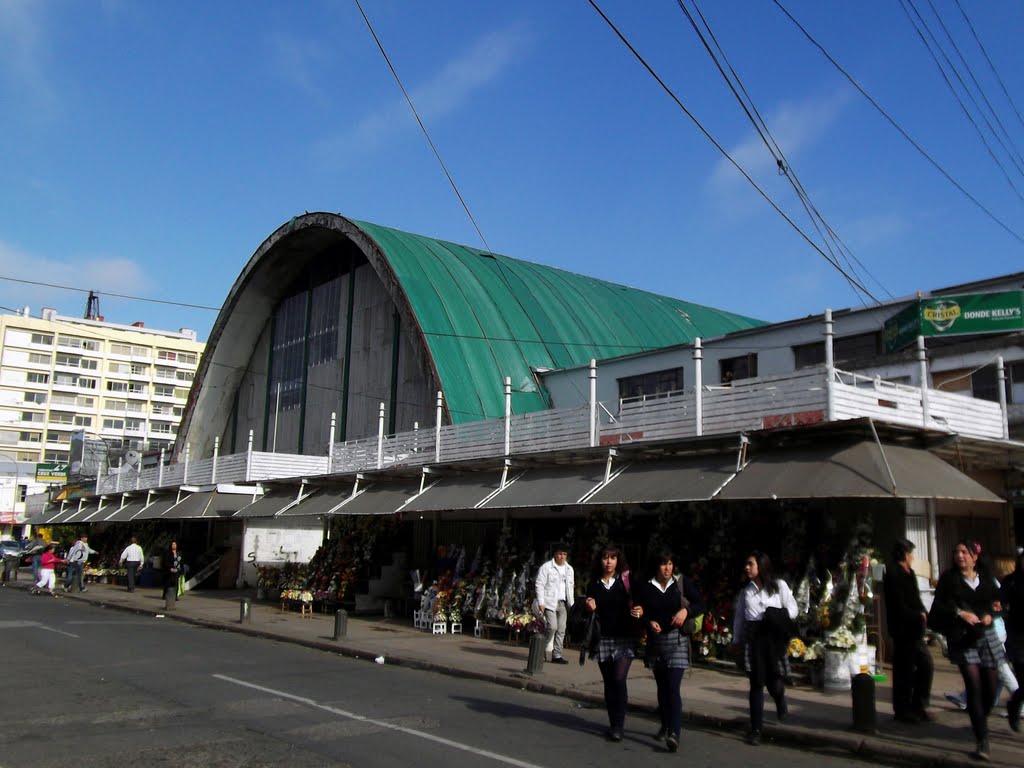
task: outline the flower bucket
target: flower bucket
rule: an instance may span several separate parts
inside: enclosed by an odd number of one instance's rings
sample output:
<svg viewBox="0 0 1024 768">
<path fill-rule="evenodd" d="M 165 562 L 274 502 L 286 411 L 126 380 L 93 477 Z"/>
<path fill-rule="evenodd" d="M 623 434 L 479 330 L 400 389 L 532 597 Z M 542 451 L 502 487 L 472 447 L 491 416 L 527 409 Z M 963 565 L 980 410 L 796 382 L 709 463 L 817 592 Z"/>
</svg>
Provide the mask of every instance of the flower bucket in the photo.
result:
<svg viewBox="0 0 1024 768">
<path fill-rule="evenodd" d="M 851 690 L 851 668 L 850 653 L 843 651 L 828 649 L 825 652 L 825 658 L 823 688 L 827 692 L 844 692 Z"/>
</svg>

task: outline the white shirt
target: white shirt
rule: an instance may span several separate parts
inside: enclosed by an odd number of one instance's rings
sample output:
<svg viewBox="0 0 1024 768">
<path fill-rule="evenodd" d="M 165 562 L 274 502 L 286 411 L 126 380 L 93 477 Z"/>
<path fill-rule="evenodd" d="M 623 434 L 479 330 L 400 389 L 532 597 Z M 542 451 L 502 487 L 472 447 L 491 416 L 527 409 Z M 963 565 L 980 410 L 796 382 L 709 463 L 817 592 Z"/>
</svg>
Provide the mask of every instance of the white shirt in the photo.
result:
<svg viewBox="0 0 1024 768">
<path fill-rule="evenodd" d="M 124 563 L 125 561 L 138 562 L 143 562 L 144 557 L 142 548 L 137 543 L 132 543 L 127 546 L 120 556 L 120 562 Z"/>
<path fill-rule="evenodd" d="M 791 590 L 784 580 L 776 580 L 777 592 L 769 596 L 766 591 L 758 587 L 754 581 L 750 581 L 740 592 L 739 601 L 734 617 L 733 638 L 740 638 L 745 623 L 759 621 L 763 619 L 766 609 L 770 607 L 786 609 L 791 619 L 795 619 L 798 612 L 798 607 Z"/>
</svg>

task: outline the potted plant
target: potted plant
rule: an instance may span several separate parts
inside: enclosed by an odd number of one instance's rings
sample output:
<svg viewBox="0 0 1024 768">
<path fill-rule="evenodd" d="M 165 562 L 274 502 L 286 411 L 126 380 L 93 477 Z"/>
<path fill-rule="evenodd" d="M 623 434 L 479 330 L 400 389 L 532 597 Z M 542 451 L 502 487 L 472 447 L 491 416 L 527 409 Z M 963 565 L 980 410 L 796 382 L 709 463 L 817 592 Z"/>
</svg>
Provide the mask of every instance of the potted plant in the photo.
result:
<svg viewBox="0 0 1024 768">
<path fill-rule="evenodd" d="M 824 637 L 823 643 L 824 649 L 824 690 L 829 691 L 846 691 L 851 689 L 850 661 L 849 657 L 857 648 L 856 638 L 848 628 L 842 627 L 833 632 L 827 633 Z"/>
</svg>

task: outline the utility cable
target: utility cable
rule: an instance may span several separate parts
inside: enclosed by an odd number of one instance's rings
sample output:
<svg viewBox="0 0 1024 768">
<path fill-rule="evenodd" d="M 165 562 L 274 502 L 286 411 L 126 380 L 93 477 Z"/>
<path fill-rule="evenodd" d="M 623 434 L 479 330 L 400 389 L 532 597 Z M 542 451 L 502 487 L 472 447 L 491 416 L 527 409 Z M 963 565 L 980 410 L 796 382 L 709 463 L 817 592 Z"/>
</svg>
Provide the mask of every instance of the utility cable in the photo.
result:
<svg viewBox="0 0 1024 768">
<path fill-rule="evenodd" d="M 954 0 L 969 29 L 998 83 L 1004 95 L 1016 114 L 1020 123 L 1024 128 L 1024 119 L 1007 89 L 993 62 L 978 35 L 973 25 L 959 0 Z"/>
<path fill-rule="evenodd" d="M 757 183 L 697 119 L 611 20 L 601 9 L 594 0 L 587 1 L 601 17 L 620 40 L 680 109 L 712 144 L 741 174 L 762 197 L 803 239 L 841 274 L 853 288 L 860 291 L 874 301 L 879 301 L 855 276 L 849 274 L 838 262 L 823 251 L 807 234 Z"/>
<path fill-rule="evenodd" d="M 474 227 L 483 244 L 486 251 L 492 252 L 488 243 L 451 175 L 448 170 L 426 128 L 413 102 L 367 16 L 358 0 L 354 1 L 368 29 L 390 70 L 405 98 L 420 128 L 458 199 Z"/>
<path fill-rule="evenodd" d="M 110 297 L 168 305 L 194 309 L 208 310 L 219 312 L 222 307 L 216 307 L 159 299 L 141 297 L 110 292 L 95 292 L 99 294 Z M 81 288 L 23 279 L 0 275 L 0 280 L 4 280 L 24 284 L 85 293 L 89 294 L 90 290 Z"/>
</svg>

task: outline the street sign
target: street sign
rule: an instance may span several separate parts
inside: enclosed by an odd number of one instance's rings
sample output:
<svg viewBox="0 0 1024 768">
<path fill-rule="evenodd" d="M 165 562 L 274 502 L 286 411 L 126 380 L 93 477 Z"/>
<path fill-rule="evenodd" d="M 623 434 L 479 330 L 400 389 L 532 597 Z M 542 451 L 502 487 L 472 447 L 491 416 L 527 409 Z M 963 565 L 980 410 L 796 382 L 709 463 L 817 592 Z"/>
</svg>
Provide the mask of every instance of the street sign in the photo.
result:
<svg viewBox="0 0 1024 768">
<path fill-rule="evenodd" d="M 998 293 L 952 296 L 940 296 L 916 301 L 886 322 L 884 334 L 886 351 L 893 352 L 911 345 L 918 335 L 927 337 L 936 336 L 1014 332 L 1024 331 L 1024 292 L 1018 290 Z"/>
<path fill-rule="evenodd" d="M 66 463 L 36 463 L 36 482 L 45 483 L 66 483 L 68 466 Z"/>
</svg>

